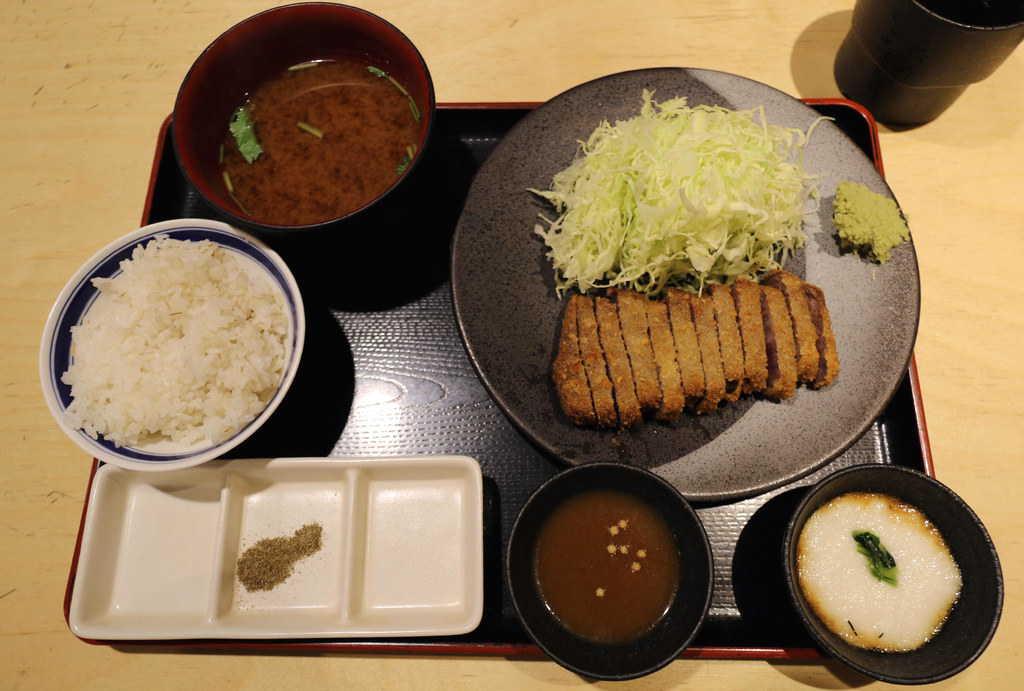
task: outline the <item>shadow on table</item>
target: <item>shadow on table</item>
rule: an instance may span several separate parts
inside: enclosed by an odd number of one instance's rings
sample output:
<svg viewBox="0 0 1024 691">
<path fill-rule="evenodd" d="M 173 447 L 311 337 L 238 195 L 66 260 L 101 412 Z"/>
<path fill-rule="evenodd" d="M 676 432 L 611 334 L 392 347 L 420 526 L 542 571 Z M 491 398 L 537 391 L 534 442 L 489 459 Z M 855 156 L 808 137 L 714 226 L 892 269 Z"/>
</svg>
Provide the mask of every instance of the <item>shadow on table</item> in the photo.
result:
<svg viewBox="0 0 1024 691">
<path fill-rule="evenodd" d="M 803 98 L 838 98 L 842 96 L 833 76 L 833 64 L 838 49 L 851 25 L 852 11 L 848 10 L 825 15 L 814 21 L 803 30 L 794 44 L 790 60 L 790 69 L 797 92 L 793 95 Z"/>
</svg>

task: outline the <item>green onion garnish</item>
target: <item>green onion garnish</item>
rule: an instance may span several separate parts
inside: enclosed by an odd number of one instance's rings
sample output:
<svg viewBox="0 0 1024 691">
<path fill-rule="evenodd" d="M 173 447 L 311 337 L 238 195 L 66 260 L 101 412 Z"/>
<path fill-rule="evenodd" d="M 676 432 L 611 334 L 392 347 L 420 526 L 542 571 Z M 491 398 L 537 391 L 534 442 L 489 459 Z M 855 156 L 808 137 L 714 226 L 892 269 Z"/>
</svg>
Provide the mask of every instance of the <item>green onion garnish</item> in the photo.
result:
<svg viewBox="0 0 1024 691">
<path fill-rule="evenodd" d="M 248 214 L 248 213 L 243 204 L 239 200 L 234 193 L 234 188 L 229 174 L 227 170 L 222 170 L 222 175 L 228 194 L 238 207 L 244 214 Z"/>
<path fill-rule="evenodd" d="M 417 149 L 416 145 L 409 145 L 406 149 L 406 154 L 396 171 L 396 175 L 400 175 L 405 172 L 415 155 Z"/>
<path fill-rule="evenodd" d="M 319 129 L 307 123 L 302 121 L 298 121 L 297 126 L 304 131 L 320 139 L 324 138 L 324 133 Z"/>
<path fill-rule="evenodd" d="M 420 112 L 414 100 L 407 90 L 396 80 L 389 74 L 379 68 L 372 66 L 367 66 L 368 71 L 380 78 L 386 78 L 408 99 L 413 116 L 416 121 L 420 121 Z"/>
<path fill-rule="evenodd" d="M 229 192 L 229 194 L 232 199 L 238 207 L 242 213 L 248 215 L 248 212 L 244 206 L 236 196 L 235 194 Z"/>
</svg>

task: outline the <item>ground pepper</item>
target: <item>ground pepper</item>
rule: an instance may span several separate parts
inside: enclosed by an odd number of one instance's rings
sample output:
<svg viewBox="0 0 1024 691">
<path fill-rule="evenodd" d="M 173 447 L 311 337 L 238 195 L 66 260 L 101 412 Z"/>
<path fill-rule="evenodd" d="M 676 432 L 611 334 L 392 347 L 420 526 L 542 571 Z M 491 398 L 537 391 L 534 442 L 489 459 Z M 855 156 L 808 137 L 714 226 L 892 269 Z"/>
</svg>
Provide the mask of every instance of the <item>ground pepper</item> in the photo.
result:
<svg viewBox="0 0 1024 691">
<path fill-rule="evenodd" d="M 239 580 L 248 592 L 271 590 L 289 578 L 293 572 L 296 562 L 318 552 L 322 546 L 322 526 L 317 523 L 304 525 L 290 537 L 263 538 L 244 551 L 237 562 L 236 569 Z"/>
</svg>

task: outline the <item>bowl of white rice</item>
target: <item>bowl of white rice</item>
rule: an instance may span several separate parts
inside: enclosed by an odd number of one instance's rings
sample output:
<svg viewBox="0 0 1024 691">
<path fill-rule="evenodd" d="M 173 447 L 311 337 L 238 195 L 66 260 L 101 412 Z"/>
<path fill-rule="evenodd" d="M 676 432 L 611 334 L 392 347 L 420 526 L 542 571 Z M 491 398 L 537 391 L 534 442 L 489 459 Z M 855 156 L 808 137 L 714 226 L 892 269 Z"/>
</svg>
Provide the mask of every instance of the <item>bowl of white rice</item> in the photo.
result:
<svg viewBox="0 0 1024 691">
<path fill-rule="evenodd" d="M 273 413 L 286 394 L 298 368 L 305 338 L 305 320 L 302 300 L 296 281 L 284 261 L 261 241 L 226 224 L 204 219 L 179 219 L 152 224 L 125 235 L 99 251 L 74 274 L 59 295 L 47 319 L 40 349 L 40 374 L 45 401 L 58 424 L 73 441 L 99 461 L 130 469 L 165 470 L 194 466 L 224 454 L 253 434 Z"/>
</svg>

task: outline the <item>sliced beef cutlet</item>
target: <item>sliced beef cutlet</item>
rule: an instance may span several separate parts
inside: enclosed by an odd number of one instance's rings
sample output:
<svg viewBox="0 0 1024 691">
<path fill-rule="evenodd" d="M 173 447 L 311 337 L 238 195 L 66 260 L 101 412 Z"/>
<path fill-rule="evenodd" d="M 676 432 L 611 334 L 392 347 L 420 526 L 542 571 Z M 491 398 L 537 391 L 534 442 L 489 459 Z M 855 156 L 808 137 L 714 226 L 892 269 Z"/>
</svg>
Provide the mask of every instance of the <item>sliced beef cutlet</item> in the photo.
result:
<svg viewBox="0 0 1024 691">
<path fill-rule="evenodd" d="M 778 400 L 788 399 L 794 394 L 797 384 L 796 348 L 792 323 L 784 294 L 776 287 L 761 285 L 762 313 L 764 324 L 768 375 L 763 393 L 767 397 Z"/>
<path fill-rule="evenodd" d="M 705 382 L 704 385 L 705 393 L 694 412 L 703 413 L 714 411 L 725 396 L 726 387 L 713 298 L 706 293 L 700 296 L 691 296 L 690 299 L 697 338 L 700 348 Z"/>
<path fill-rule="evenodd" d="M 732 293 L 728 286 L 714 283 L 708 289 L 714 306 L 719 345 L 725 384 L 724 400 L 729 402 L 737 400 L 741 394 L 741 390 L 744 379 L 744 367 L 743 348 Z"/>
<path fill-rule="evenodd" d="M 657 419 L 675 422 L 684 408 L 686 403 L 678 367 L 676 350 L 666 303 L 658 300 L 647 300 L 646 304 L 650 337 L 654 353 L 655 362 L 658 370 L 662 396 L 661 406 L 655 414 Z"/>
<path fill-rule="evenodd" d="M 813 388 L 821 388 L 828 385 L 838 373 L 839 363 L 835 339 L 832 329 L 830 317 L 826 304 L 824 295 L 820 288 L 812 284 L 804 283 L 804 291 L 806 296 L 811 317 L 816 329 L 816 346 L 819 356 L 819 365 L 816 377 L 810 384 Z"/>
<path fill-rule="evenodd" d="M 574 424 L 584 426 L 595 426 L 597 421 L 586 373 L 580 351 L 577 322 L 577 308 L 580 300 L 587 301 L 580 296 L 573 296 L 568 300 L 563 317 L 558 349 L 553 365 L 553 378 L 560 403 L 564 412 Z"/>
<path fill-rule="evenodd" d="M 595 313 L 600 341 L 607 365 L 607 371 L 613 387 L 613 392 L 621 428 L 632 427 L 642 419 L 642 413 L 636 392 L 632 370 L 624 342 L 616 305 L 605 297 L 595 297 Z"/>
<path fill-rule="evenodd" d="M 797 362 L 798 380 L 803 383 L 813 382 L 818 376 L 819 357 L 817 345 L 817 331 L 811 316 L 806 295 L 804 291 L 804 282 L 798 277 L 790 272 L 780 270 L 769 273 L 762 280 L 762 285 L 772 286 L 781 290 L 785 296 L 790 315 L 793 323 L 794 337 L 797 354 Z"/>
<path fill-rule="evenodd" d="M 582 296 L 577 302 L 577 323 L 580 351 L 588 381 L 595 411 L 597 427 L 614 427 L 619 423 L 613 395 L 613 385 L 607 374 L 607 365 L 600 341 L 593 299 Z"/>
<path fill-rule="evenodd" d="M 637 397 L 642 411 L 646 413 L 654 413 L 660 409 L 662 400 L 659 376 L 649 333 L 646 305 L 648 299 L 643 295 L 634 291 L 619 289 L 614 292 L 623 338 L 633 373 Z"/>
<path fill-rule="evenodd" d="M 743 393 L 758 393 L 764 390 L 767 380 L 767 359 L 761 303 L 761 292 L 759 284 L 743 279 L 739 279 L 732 284 L 732 291 L 744 353 L 744 380 L 742 388 Z"/>
<path fill-rule="evenodd" d="M 676 358 L 687 409 L 696 410 L 705 393 L 705 376 L 701 351 L 692 311 L 690 294 L 678 288 L 667 288 L 665 298 L 676 351 Z"/>
<path fill-rule="evenodd" d="M 839 373 L 839 360 L 831 320 L 822 290 L 788 272 L 775 270 L 760 283 L 739 279 L 730 286 L 712 284 L 700 297 L 681 289 L 669 288 L 662 299 L 652 299 L 634 291 L 612 288 L 606 297 L 571 296 L 566 303 L 552 376 L 563 411 L 575 425 L 625 429 L 639 424 L 646 415 L 674 424 L 684 410 L 699 414 L 715 411 L 722 401 L 734 401 L 744 394 L 759 394 L 778 401 L 791 398 L 800 382 L 817 389 L 829 385 Z"/>
</svg>

